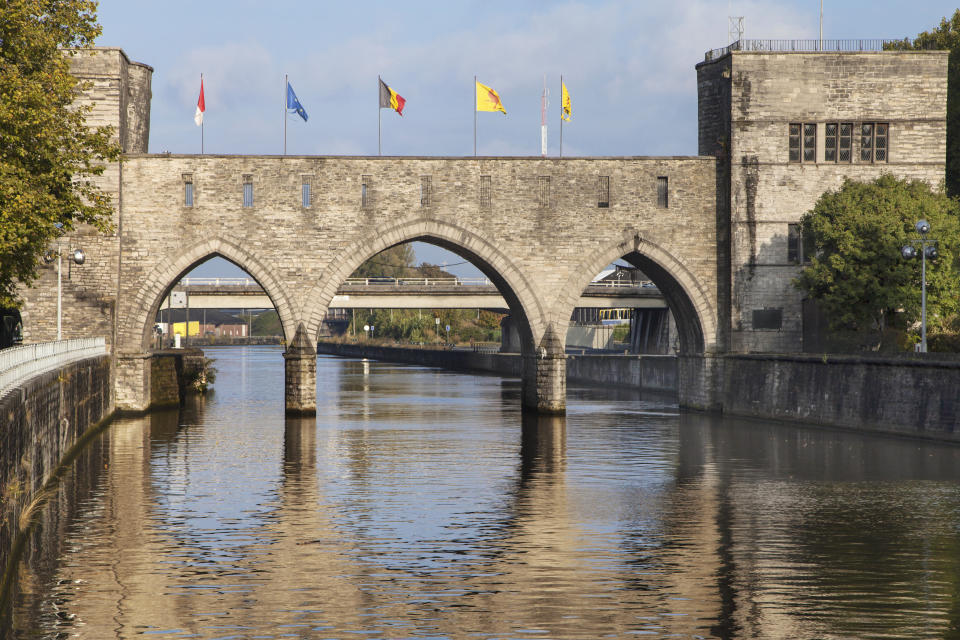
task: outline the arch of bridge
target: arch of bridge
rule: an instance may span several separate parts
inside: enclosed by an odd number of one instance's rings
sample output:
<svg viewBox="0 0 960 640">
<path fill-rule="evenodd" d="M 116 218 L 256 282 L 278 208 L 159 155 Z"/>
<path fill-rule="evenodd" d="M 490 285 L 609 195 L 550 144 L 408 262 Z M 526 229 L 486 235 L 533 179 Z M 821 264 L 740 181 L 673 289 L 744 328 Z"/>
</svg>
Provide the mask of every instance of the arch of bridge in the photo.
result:
<svg viewBox="0 0 960 640">
<path fill-rule="evenodd" d="M 147 348 L 151 338 L 151 331 L 162 301 L 177 282 L 194 267 L 212 257 L 220 256 L 236 264 L 254 278 L 270 298 L 277 312 L 287 341 L 292 339 L 297 327 L 298 313 L 291 303 L 285 289 L 271 268 L 255 254 L 234 243 L 222 238 L 210 238 L 197 243 L 173 255 L 166 256 L 155 265 L 134 296 L 131 313 L 119 329 L 118 344 L 122 352 L 134 352 Z"/>
<path fill-rule="evenodd" d="M 527 275 L 520 270 L 509 257 L 479 233 L 461 224 L 454 224 L 431 218 L 413 218 L 365 235 L 339 251 L 331 261 L 329 269 L 324 271 L 322 279 L 307 296 L 307 307 L 304 314 L 309 335 L 318 336 L 321 323 L 328 307 L 339 287 L 367 259 L 388 248 L 408 242 L 423 241 L 448 249 L 467 259 L 492 281 L 506 301 L 513 314 L 520 316 L 519 328 L 524 352 L 531 353 L 543 336 L 551 319 Z"/>
<path fill-rule="evenodd" d="M 581 293 L 598 273 L 618 259 L 624 259 L 642 270 L 657 286 L 675 317 L 680 339 L 680 350 L 684 355 L 716 350 L 717 342 L 718 321 L 715 298 L 690 270 L 666 248 L 633 232 L 612 244 L 607 244 L 592 252 L 573 273 L 566 285 L 559 290 L 554 317 L 568 319 L 576 306 Z"/>
</svg>

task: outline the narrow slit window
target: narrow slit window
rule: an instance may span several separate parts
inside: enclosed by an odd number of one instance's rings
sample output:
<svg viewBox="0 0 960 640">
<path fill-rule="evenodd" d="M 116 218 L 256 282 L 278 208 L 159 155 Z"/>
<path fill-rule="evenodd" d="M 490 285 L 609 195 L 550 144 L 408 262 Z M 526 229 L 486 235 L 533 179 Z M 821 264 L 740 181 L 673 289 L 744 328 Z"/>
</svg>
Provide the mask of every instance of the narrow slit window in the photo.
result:
<svg viewBox="0 0 960 640">
<path fill-rule="evenodd" d="M 550 203 L 550 176 L 538 176 L 538 204 L 540 208 L 548 208 Z"/>
<path fill-rule="evenodd" d="M 610 180 L 609 176 L 598 176 L 598 208 L 609 208 L 610 198 Z"/>
<path fill-rule="evenodd" d="M 361 208 L 369 208 L 371 205 L 371 194 L 370 190 L 371 176 L 366 175 L 362 176 L 361 189 Z"/>
<path fill-rule="evenodd" d="M 191 178 L 184 182 L 184 207 L 194 207 L 194 186 Z"/>
<path fill-rule="evenodd" d="M 888 125 L 884 123 L 877 123 L 875 126 L 875 137 L 874 142 L 875 162 L 888 162 Z"/>
<path fill-rule="evenodd" d="M 309 208 L 311 205 L 311 183 L 307 182 L 303 182 L 301 187 L 302 207 L 305 208 Z"/>
<path fill-rule="evenodd" d="M 431 205 L 432 187 L 432 176 L 421 176 L 420 191 L 420 207 L 427 207 Z"/>
<path fill-rule="evenodd" d="M 787 259 L 789 263 L 799 264 L 803 258 L 802 241 L 799 224 L 788 224 L 788 252 Z"/>
<path fill-rule="evenodd" d="M 253 186 L 252 179 L 248 176 L 244 178 L 243 187 L 243 207 L 248 208 L 253 207 Z"/>
<path fill-rule="evenodd" d="M 480 190 L 479 195 L 480 203 L 480 207 L 485 209 L 491 207 L 492 201 L 492 177 L 489 175 L 480 175 Z"/>
<path fill-rule="evenodd" d="M 657 206 L 660 208 L 668 208 L 669 203 L 668 198 L 668 177 L 657 177 Z"/>
</svg>

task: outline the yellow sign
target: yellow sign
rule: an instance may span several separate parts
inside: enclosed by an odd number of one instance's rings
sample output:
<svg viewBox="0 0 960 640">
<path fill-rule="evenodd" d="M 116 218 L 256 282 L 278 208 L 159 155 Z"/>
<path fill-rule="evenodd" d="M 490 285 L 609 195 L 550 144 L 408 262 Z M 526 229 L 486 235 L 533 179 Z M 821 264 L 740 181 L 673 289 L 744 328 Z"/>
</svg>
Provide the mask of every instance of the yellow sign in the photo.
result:
<svg viewBox="0 0 960 640">
<path fill-rule="evenodd" d="M 189 324 L 189 336 L 200 336 L 200 325 L 199 321 L 191 321 Z M 173 323 L 173 334 L 183 336 L 185 335 L 185 325 L 184 321 L 179 323 Z"/>
</svg>

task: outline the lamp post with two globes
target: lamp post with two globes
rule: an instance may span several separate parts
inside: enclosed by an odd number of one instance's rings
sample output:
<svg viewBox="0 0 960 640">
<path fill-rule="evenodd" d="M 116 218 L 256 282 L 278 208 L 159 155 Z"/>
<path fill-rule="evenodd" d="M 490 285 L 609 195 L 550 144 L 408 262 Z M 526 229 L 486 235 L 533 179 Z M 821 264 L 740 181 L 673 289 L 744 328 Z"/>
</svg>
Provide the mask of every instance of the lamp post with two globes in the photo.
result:
<svg viewBox="0 0 960 640">
<path fill-rule="evenodd" d="M 911 259 L 920 256 L 922 264 L 921 299 L 921 335 L 920 352 L 927 353 L 926 310 L 926 262 L 928 258 L 932 260 L 938 258 L 938 253 L 935 240 L 928 240 L 928 235 L 931 229 L 930 225 L 925 219 L 921 219 L 914 226 L 919 238 L 911 240 L 909 244 L 902 247 L 901 254 L 906 259 Z"/>
</svg>

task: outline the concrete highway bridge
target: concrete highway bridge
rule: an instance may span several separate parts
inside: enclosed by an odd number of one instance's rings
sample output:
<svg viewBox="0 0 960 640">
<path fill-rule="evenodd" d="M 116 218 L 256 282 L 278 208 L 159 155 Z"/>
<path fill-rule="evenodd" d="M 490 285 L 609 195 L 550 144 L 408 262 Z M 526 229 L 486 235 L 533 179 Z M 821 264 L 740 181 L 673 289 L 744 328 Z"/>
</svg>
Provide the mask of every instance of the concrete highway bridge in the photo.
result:
<svg viewBox="0 0 960 640">
<path fill-rule="evenodd" d="M 454 308 L 483 309 L 508 312 L 509 306 L 494 284 L 486 278 L 348 278 L 338 289 L 328 308 L 357 309 L 447 309 Z M 171 291 L 160 308 L 231 309 L 271 309 L 275 304 L 253 278 L 184 278 Z M 667 308 L 666 301 L 652 282 L 596 281 L 586 286 L 577 303 L 577 308 L 607 309 L 612 308 Z"/>
</svg>

